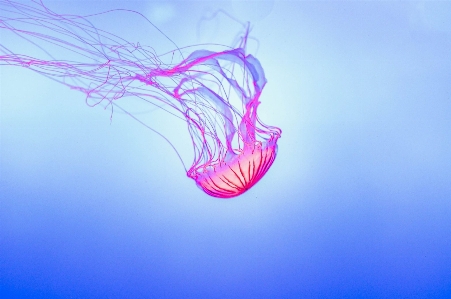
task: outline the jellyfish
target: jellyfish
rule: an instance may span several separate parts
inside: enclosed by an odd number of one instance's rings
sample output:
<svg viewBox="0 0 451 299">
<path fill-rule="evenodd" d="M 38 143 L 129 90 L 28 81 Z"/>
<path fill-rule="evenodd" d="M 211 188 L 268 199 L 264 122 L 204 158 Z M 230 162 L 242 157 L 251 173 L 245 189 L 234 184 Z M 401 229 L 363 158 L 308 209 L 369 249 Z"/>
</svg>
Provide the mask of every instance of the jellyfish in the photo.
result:
<svg viewBox="0 0 451 299">
<path fill-rule="evenodd" d="M 40 50 L 44 57 L 40 57 L 19 53 L 7 46 L 8 39 L 3 39 L 0 44 L 0 64 L 27 68 L 84 94 L 86 104 L 91 107 L 99 106 L 110 109 L 112 118 L 114 111 L 121 111 L 164 138 L 176 152 L 189 178 L 193 179 L 199 188 L 212 197 L 231 198 L 244 193 L 256 184 L 267 172 L 275 160 L 277 153 L 277 142 L 282 132 L 280 128 L 264 124 L 259 118 L 257 113 L 261 95 L 267 81 L 261 64 L 254 56 L 245 52 L 250 26 L 247 22 L 237 44 L 233 47 L 223 46 L 214 50 L 192 46 L 180 48 L 142 14 L 129 10 L 113 10 L 136 15 L 144 19 L 173 45 L 173 50 L 158 54 L 153 47 L 130 42 L 125 39 L 93 25 L 90 19 L 101 14 L 82 16 L 55 13 L 39 1 L 26 4 L 8 0 L 0 0 L 0 29 Z M 129 98 L 139 99 L 143 104 L 161 109 L 186 123 L 187 133 L 191 138 L 193 157 L 191 165 L 187 167 L 170 140 L 147 124 L 125 107 Z M 71 59 L 56 56 L 64 51 Z"/>
</svg>

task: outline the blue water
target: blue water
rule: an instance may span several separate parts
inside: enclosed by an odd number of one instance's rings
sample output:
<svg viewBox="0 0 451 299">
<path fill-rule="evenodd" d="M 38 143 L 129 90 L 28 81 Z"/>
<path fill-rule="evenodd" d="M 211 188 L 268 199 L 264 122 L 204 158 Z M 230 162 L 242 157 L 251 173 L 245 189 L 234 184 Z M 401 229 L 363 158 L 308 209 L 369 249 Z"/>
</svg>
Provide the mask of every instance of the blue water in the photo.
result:
<svg viewBox="0 0 451 299">
<path fill-rule="evenodd" d="M 276 161 L 265 177 L 253 188 L 242 196 L 226 201 L 207 196 L 187 177 L 176 155 L 165 141 L 125 115 L 116 113 L 110 123 L 110 111 L 86 106 L 83 95 L 26 69 L 0 66 L 0 298 L 451 298 L 451 20 L 451 2 L 340 2 L 224 2 L 152 1 L 114 2 L 48 1 L 47 6 L 60 13 L 87 14 L 120 7 L 141 11 L 180 46 L 205 42 L 231 43 L 237 31 L 231 30 L 233 22 L 222 16 L 210 21 L 198 22 L 205 16 L 221 8 L 238 17 L 255 23 L 251 33 L 258 41 L 249 44 L 264 67 L 268 83 L 261 98 L 260 115 L 265 123 L 281 127 L 283 132 Z M 95 25 L 118 33 L 134 42 L 153 43 L 145 28 L 127 18 L 122 19 L 103 17 Z M 191 153 L 183 128 L 162 118 L 159 123 L 187 160 Z M 162 116 L 154 111 L 157 120 Z"/>
</svg>

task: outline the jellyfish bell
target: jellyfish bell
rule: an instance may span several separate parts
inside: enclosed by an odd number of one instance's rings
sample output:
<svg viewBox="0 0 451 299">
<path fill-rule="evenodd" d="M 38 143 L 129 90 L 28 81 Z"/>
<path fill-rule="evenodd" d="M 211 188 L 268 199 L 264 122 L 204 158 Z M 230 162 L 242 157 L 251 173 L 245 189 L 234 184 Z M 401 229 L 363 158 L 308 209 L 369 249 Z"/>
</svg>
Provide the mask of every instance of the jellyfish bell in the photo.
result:
<svg viewBox="0 0 451 299">
<path fill-rule="evenodd" d="M 249 24 L 245 27 L 241 40 L 236 47 L 224 46 L 216 51 L 199 49 L 193 51 L 191 47 L 179 48 L 163 54 L 157 54 L 153 48 L 128 42 L 116 35 L 95 27 L 86 17 L 56 14 L 39 2 L 28 5 L 0 0 L 0 6 L 6 6 L 5 11 L 16 13 L 14 17 L 5 17 L 0 13 L 0 29 L 12 33 L 44 51 L 50 57 L 45 59 L 29 56 L 25 53 L 16 53 L 7 47 L 8 38 L 0 47 L 0 65 L 9 65 L 25 67 L 73 89 L 84 93 L 89 106 L 102 106 L 111 109 L 111 118 L 114 111 L 122 111 L 162 137 L 173 147 L 183 165 L 187 175 L 208 195 L 221 198 L 235 197 L 250 189 L 265 175 L 275 160 L 277 152 L 277 141 L 281 134 L 280 128 L 266 125 L 258 118 L 257 112 L 266 79 L 263 68 L 257 58 L 246 52 L 246 44 L 249 34 Z M 187 168 L 178 151 L 167 137 L 156 130 L 140 115 L 131 112 L 127 103 L 129 98 L 140 99 L 143 105 L 157 108 L 184 121 L 191 139 L 193 154 L 191 166 Z M 62 57 L 53 58 L 60 53 L 49 53 L 48 44 L 59 47 L 79 56 L 82 61 L 66 60 Z M 163 62 L 163 57 L 170 57 L 168 61 Z M 147 118 L 152 118 L 152 114 L 148 114 Z M 24 30 L 25 25 L 30 29 Z"/>
<path fill-rule="evenodd" d="M 277 148 L 277 143 L 265 143 L 264 145 L 258 143 L 253 146 L 247 146 L 241 153 L 234 155 L 230 158 L 220 162 L 199 169 L 194 173 L 188 175 L 195 180 L 199 188 L 211 196 L 223 198 L 230 198 L 240 195 L 248 190 L 258 182 L 267 172 L 276 158 Z"/>
</svg>

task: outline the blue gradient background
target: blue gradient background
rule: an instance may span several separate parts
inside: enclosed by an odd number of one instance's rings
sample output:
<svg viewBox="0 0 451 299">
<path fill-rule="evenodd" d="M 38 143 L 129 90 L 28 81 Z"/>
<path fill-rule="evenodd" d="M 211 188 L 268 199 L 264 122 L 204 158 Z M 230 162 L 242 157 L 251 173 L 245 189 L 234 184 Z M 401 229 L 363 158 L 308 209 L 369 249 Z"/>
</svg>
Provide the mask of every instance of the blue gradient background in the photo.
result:
<svg viewBox="0 0 451 299">
<path fill-rule="evenodd" d="M 83 95 L 25 69 L 1 67 L 0 224 L 0 298 L 451 298 L 451 17 L 451 2 L 242 2 L 48 1 L 47 6 L 60 13 L 86 14 L 116 8 L 134 9 L 146 15 L 180 46 L 205 42 L 229 43 L 236 32 L 229 30 L 230 21 L 221 17 L 198 29 L 199 19 L 220 8 L 255 23 L 252 33 L 260 42 L 257 56 L 264 67 L 268 80 L 260 108 L 262 121 L 283 128 L 277 160 L 266 176 L 246 194 L 228 201 L 207 197 L 186 177 L 181 164 L 166 142 L 125 115 L 115 114 L 110 125 L 108 110 L 86 107 Z M 152 37 L 130 19 L 104 18 L 95 26 L 113 30 L 132 41 L 151 45 Z M 163 117 L 161 124 L 186 160 L 192 153 L 186 135 Z"/>
</svg>

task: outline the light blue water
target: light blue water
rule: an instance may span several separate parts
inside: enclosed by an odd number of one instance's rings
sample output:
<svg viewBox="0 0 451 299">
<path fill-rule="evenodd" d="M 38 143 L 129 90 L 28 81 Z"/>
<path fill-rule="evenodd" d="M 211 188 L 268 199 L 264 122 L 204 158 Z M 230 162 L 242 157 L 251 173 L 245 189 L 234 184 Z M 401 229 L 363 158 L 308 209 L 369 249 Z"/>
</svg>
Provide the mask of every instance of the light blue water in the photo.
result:
<svg viewBox="0 0 451 299">
<path fill-rule="evenodd" d="M 197 27 L 200 17 L 220 8 L 255 23 L 252 35 L 260 41 L 257 56 L 265 70 L 268 82 L 262 96 L 261 117 L 266 124 L 280 126 L 283 130 L 277 159 L 267 175 L 252 189 L 240 197 L 227 201 L 208 197 L 187 178 L 177 157 L 163 140 L 125 115 L 115 114 L 111 125 L 109 111 L 85 106 L 83 95 L 25 69 L 0 67 L 0 90 L 0 298 L 446 298 L 451 296 L 451 23 L 451 2 L 286 2 L 262 3 L 179 1 L 162 2 L 50 1 L 46 5 L 60 13 L 86 14 L 120 7 L 137 10 L 146 15 L 180 46 L 205 42 L 229 43 L 236 32 L 228 30 L 230 22 L 223 18 Z M 132 41 L 153 42 L 143 27 L 127 19 L 101 19 L 95 26 L 120 33 Z M 184 135 L 183 128 L 171 123 L 163 123 L 171 140 Z M 186 137 L 174 142 L 188 160 L 191 154 Z"/>
</svg>

